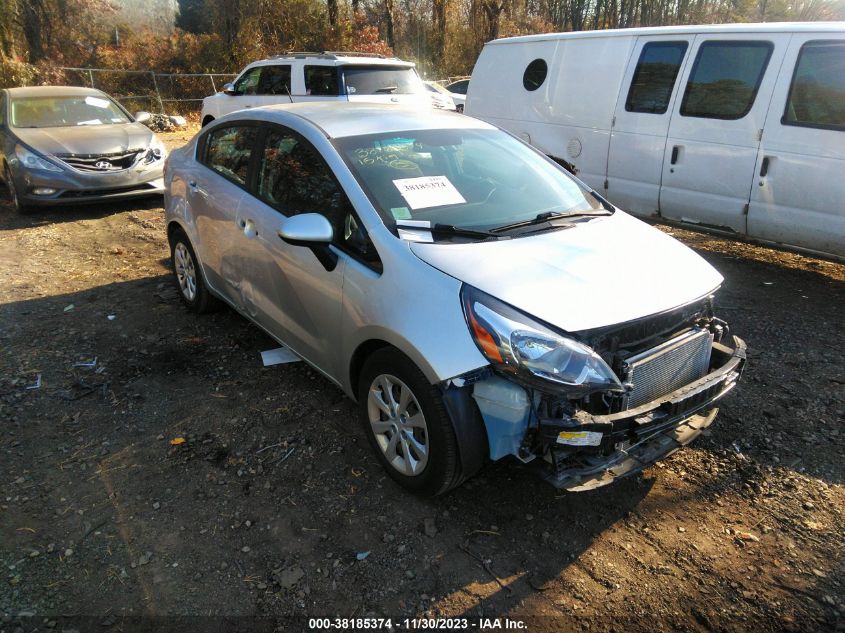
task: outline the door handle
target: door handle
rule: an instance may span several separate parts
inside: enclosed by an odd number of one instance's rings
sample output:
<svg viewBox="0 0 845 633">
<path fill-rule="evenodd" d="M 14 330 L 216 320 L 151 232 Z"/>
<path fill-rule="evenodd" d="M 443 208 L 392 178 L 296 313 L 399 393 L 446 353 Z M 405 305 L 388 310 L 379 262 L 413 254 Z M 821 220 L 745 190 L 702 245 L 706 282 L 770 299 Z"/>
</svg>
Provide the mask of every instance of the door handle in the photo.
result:
<svg viewBox="0 0 845 633">
<path fill-rule="evenodd" d="M 761 166 L 760 173 L 760 178 L 766 177 L 769 167 L 770 157 L 764 156 Z"/>
<path fill-rule="evenodd" d="M 674 145 L 672 150 L 670 162 L 671 165 L 675 165 L 677 162 L 679 154 L 680 147 L 676 145 Z"/>
<path fill-rule="evenodd" d="M 191 190 L 195 192 L 204 198 L 207 196 L 206 191 L 199 186 L 195 180 L 191 180 L 187 183 Z"/>
</svg>

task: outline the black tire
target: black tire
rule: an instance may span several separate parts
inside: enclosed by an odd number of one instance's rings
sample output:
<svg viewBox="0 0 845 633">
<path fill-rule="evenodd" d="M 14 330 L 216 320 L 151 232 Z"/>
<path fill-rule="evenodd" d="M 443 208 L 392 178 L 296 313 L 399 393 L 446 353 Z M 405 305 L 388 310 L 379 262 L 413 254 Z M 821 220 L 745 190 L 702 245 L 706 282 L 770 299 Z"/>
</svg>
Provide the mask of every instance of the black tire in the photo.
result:
<svg viewBox="0 0 845 633">
<path fill-rule="evenodd" d="M 382 348 L 373 353 L 366 361 L 362 369 L 358 388 L 359 420 L 378 459 L 390 477 L 410 491 L 429 496 L 440 495 L 460 484 L 463 479 L 460 466 L 459 447 L 452 421 L 448 414 L 439 389 L 430 384 L 419 368 L 406 356 L 394 348 Z M 409 388 L 416 402 L 409 405 L 405 412 L 416 411 L 416 404 L 424 417 L 427 460 L 421 472 L 408 475 L 402 472 L 388 459 L 386 449 L 380 444 L 370 420 L 370 389 L 376 379 L 386 375 L 398 379 L 401 385 L 394 384 L 400 394 L 403 387 Z M 402 447 L 394 446 L 395 458 L 402 460 Z M 382 424 L 391 424 L 390 419 L 383 413 L 378 415 Z M 417 434 L 421 430 L 405 427 L 401 431 Z M 392 431 L 390 436 L 384 434 L 381 439 L 386 442 L 397 431 Z M 378 392 L 383 394 L 383 388 L 377 387 Z"/>
<path fill-rule="evenodd" d="M 10 200 L 15 210 L 22 215 L 27 214 L 31 209 L 31 207 L 20 201 L 8 163 L 4 170 L 4 181 L 8 194 Z"/>
<path fill-rule="evenodd" d="M 188 309 L 198 314 L 211 312 L 220 308 L 220 301 L 210 293 L 204 279 L 200 265 L 190 241 L 182 230 L 177 229 L 172 232 L 169 239 L 171 250 L 171 261 L 177 291 L 182 301 Z M 188 280 L 193 278 L 193 284 Z"/>
<path fill-rule="evenodd" d="M 202 122 L 201 127 L 205 127 L 206 126 L 215 120 L 213 116 L 208 115 L 204 118 Z"/>
<path fill-rule="evenodd" d="M 464 105 L 462 104 L 457 104 L 456 107 L 456 112 L 461 113 L 461 115 L 464 111 Z"/>
</svg>

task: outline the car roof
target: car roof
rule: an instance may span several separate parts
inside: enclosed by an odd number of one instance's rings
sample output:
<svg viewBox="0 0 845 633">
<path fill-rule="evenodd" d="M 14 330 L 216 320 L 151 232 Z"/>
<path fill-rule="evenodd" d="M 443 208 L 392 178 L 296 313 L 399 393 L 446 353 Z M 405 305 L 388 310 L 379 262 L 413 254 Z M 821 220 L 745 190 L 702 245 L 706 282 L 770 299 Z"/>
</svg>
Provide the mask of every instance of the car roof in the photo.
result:
<svg viewBox="0 0 845 633">
<path fill-rule="evenodd" d="M 496 129 L 495 127 L 478 119 L 456 113 L 433 109 L 387 104 L 336 102 L 303 102 L 254 108 L 249 111 L 251 115 L 261 114 L 261 119 L 283 123 L 287 115 L 293 115 L 306 120 L 318 127 L 330 138 L 339 138 L 379 133 L 427 129 Z"/>
<path fill-rule="evenodd" d="M 250 63 L 247 67 L 269 65 L 297 60 L 302 60 L 319 65 L 337 66 L 350 65 L 386 66 L 391 67 L 405 67 L 412 68 L 417 65 L 413 62 L 407 61 L 394 57 L 390 58 L 376 55 L 357 55 L 353 53 L 324 53 L 294 52 L 270 57 Z"/>
<path fill-rule="evenodd" d="M 61 96 L 107 96 L 102 91 L 92 88 L 77 86 L 32 86 L 30 87 L 22 87 L 8 88 L 7 91 L 10 97 L 38 97 Z"/>
</svg>

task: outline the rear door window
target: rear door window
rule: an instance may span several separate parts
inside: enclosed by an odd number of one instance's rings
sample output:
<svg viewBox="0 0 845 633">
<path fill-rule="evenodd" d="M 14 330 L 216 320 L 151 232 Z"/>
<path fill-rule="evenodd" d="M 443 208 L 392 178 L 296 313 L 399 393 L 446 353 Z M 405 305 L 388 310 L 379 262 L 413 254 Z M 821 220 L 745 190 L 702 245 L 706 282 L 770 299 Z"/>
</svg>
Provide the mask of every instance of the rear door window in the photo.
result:
<svg viewBox="0 0 845 633">
<path fill-rule="evenodd" d="M 305 66 L 304 71 L 306 94 L 314 96 L 335 96 L 339 95 L 338 84 L 337 71 L 336 67 L 330 66 Z"/>
<path fill-rule="evenodd" d="M 259 128 L 255 126 L 227 126 L 212 130 L 205 139 L 204 164 L 214 171 L 231 181 L 243 187 L 247 186 L 249 166 L 254 146 L 258 137 Z"/>
<path fill-rule="evenodd" d="M 787 125 L 791 125 L 845 131 L 845 41 L 811 41 L 803 44 L 798 57 L 782 122 Z"/>
<path fill-rule="evenodd" d="M 662 114 L 667 111 L 673 88 L 688 46 L 687 41 L 668 42 L 648 42 L 642 49 L 630 86 L 625 107 L 627 112 Z"/>
<path fill-rule="evenodd" d="M 414 69 L 409 67 L 363 66 L 350 66 L 342 67 L 347 94 L 353 95 L 402 94 L 414 94 L 422 92 L 422 85 Z"/>
<path fill-rule="evenodd" d="M 763 41 L 733 41 L 707 41 L 701 44 L 686 87 L 680 111 L 681 116 L 735 120 L 744 117 L 751 109 L 773 50 L 773 43 Z"/>
<path fill-rule="evenodd" d="M 264 95 L 290 95 L 291 71 L 290 65 L 273 65 L 262 67 L 257 94 Z"/>
</svg>

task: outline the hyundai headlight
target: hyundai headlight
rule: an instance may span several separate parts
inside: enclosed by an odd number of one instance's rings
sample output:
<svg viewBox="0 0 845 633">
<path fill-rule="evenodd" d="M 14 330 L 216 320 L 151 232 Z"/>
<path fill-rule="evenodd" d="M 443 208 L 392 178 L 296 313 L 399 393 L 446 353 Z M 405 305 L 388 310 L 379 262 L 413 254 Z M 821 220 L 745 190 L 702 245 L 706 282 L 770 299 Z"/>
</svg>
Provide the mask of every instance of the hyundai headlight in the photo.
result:
<svg viewBox="0 0 845 633">
<path fill-rule="evenodd" d="M 24 167 L 28 169 L 39 169 L 54 172 L 61 172 L 62 168 L 54 163 L 36 154 L 22 145 L 18 144 L 15 147 L 15 154 L 17 158 Z"/>
<path fill-rule="evenodd" d="M 503 372 L 513 374 L 529 381 L 550 383 L 568 392 L 574 397 L 583 397 L 597 391 L 625 391 L 620 381 L 603 359 L 588 347 L 571 338 L 560 334 L 498 300 L 472 287 L 464 285 L 461 293 L 465 316 L 471 333 L 479 349 L 495 368 Z"/>
</svg>

